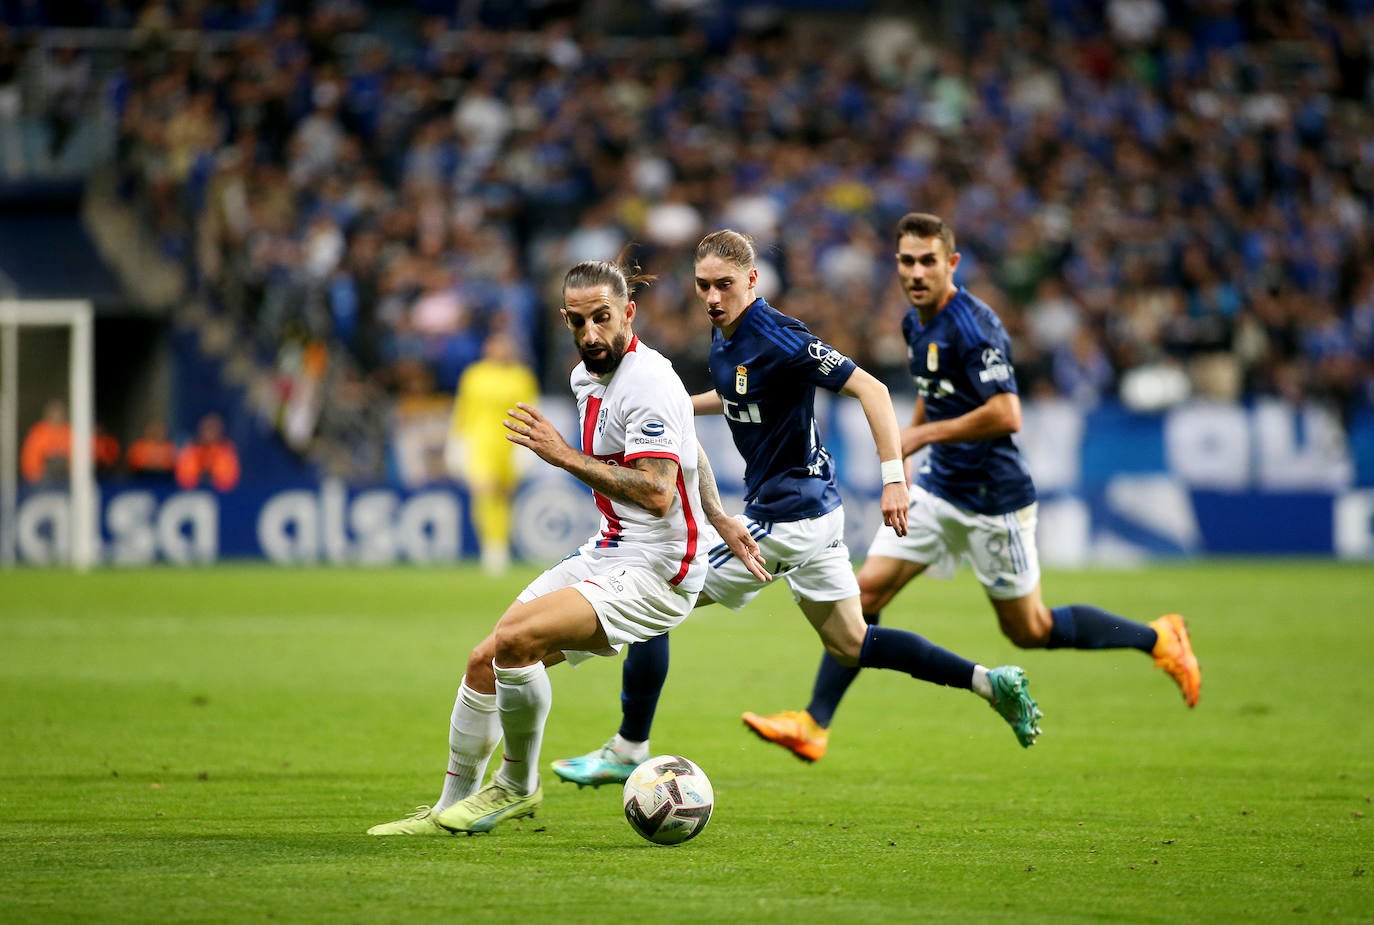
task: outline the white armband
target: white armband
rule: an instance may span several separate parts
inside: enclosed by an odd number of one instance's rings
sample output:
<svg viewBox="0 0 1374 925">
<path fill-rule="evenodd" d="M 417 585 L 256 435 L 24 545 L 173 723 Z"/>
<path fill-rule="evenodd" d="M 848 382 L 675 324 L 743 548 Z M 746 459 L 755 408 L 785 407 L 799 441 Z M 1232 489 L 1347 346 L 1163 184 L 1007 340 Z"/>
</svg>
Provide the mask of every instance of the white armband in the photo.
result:
<svg viewBox="0 0 1374 925">
<path fill-rule="evenodd" d="M 885 460 L 880 463 L 882 481 L 884 485 L 895 483 L 906 484 L 906 476 L 904 462 L 900 459 Z"/>
</svg>

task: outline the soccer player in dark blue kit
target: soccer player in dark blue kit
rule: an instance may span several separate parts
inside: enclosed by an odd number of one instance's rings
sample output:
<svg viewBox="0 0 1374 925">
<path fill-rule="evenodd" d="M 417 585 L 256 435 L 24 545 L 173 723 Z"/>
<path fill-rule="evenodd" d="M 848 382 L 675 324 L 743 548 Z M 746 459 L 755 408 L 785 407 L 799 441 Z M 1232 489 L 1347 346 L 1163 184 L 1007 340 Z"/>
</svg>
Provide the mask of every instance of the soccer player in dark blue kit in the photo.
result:
<svg viewBox="0 0 1374 925">
<path fill-rule="evenodd" d="M 1040 710 L 1028 694 L 1025 673 L 1016 665 L 987 669 L 909 632 L 864 623 L 859 589 L 843 534 L 844 515 L 831 457 L 821 443 L 812 405 L 817 386 L 860 400 L 882 463 L 884 525 L 897 536 L 905 535 L 909 498 L 896 418 L 886 386 L 811 333 L 802 322 L 781 313 L 756 295 L 756 257 L 748 236 L 727 229 L 705 236 L 695 253 L 695 287 L 714 329 L 709 361 L 714 390 L 692 396 L 696 414 L 724 413 L 736 446 L 745 461 L 746 505 L 743 519 L 769 572 L 784 580 L 836 665 L 897 669 L 922 680 L 977 692 L 1009 723 L 1022 746 L 1031 746 L 1039 734 Z M 552 763 L 558 777 L 584 786 L 623 781 L 648 754 L 649 730 L 669 663 L 666 639 L 630 645 L 623 671 L 623 721 L 619 733 L 596 752 Z M 739 610 L 765 587 L 749 566 L 721 543 L 710 547 L 706 584 L 696 606 L 714 602 Z M 702 476 L 702 507 L 712 525 L 722 516 L 711 477 Z"/>
<path fill-rule="evenodd" d="M 930 445 L 929 459 L 912 485 L 908 531 L 904 537 L 884 526 L 877 533 L 858 576 L 864 620 L 876 626 L 882 609 L 913 579 L 924 572 L 951 574 L 959 557 L 967 558 L 993 606 L 1004 634 L 1020 648 L 1135 649 L 1149 654 L 1177 683 L 1189 708 L 1198 702 L 1202 676 L 1182 617 L 1172 613 L 1145 625 L 1082 603 L 1049 609 L 1042 601 L 1035 535 L 1037 494 L 1024 460 L 1010 437 L 1020 429 L 1021 416 L 1008 336 L 996 313 L 952 279 L 960 260 L 952 231 L 938 216 L 911 212 L 897 223 L 897 272 L 912 307 L 903 321 L 911 374 L 919 391 L 912 423 L 902 433 L 903 458 Z M 746 712 L 744 720 L 758 735 L 812 761 L 824 754 L 833 713 L 858 671 L 826 655 L 822 660 L 807 709 L 764 716 Z"/>
</svg>

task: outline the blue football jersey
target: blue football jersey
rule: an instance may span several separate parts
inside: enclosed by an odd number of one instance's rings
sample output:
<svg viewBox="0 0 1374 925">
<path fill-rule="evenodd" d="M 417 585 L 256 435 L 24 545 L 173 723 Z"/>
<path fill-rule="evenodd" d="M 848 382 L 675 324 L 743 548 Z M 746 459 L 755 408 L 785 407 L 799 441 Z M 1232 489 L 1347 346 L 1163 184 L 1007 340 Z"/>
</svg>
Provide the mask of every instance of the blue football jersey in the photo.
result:
<svg viewBox="0 0 1374 925">
<path fill-rule="evenodd" d="M 925 404 L 926 420 L 937 421 L 959 417 L 975 409 L 999 392 L 1017 393 L 1009 337 L 999 318 L 988 305 L 961 288 L 927 326 L 922 326 L 916 309 L 910 309 L 901 326 L 909 349 L 909 369 Z M 1025 461 L 1009 435 L 989 440 L 931 444 L 927 463 L 919 471 L 916 483 L 964 510 L 991 515 L 1018 510 L 1036 501 L 1035 488 Z"/>
<path fill-rule="evenodd" d="M 853 362 L 812 334 L 802 322 L 778 311 L 761 298 L 751 304 L 730 340 L 714 329 L 709 359 L 710 373 L 735 444 L 745 462 L 746 516 L 765 522 L 790 522 L 816 517 L 841 505 L 832 458 L 821 442 L 814 414 L 815 387 L 839 391 L 856 368 Z"/>
</svg>

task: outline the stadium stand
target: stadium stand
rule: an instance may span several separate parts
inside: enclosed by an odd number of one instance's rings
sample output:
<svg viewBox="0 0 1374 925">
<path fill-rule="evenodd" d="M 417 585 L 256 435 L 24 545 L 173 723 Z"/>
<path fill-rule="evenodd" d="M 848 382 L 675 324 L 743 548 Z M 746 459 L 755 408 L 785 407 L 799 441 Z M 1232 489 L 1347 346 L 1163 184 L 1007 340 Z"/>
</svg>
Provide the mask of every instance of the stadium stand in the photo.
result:
<svg viewBox="0 0 1374 925">
<path fill-rule="evenodd" d="M 961 280 L 996 307 L 1013 334 L 1024 395 L 1157 409 L 1194 395 L 1239 402 L 1262 394 L 1328 404 L 1352 425 L 1374 407 L 1374 295 L 1370 210 L 1374 202 L 1374 90 L 1370 90 L 1374 4 L 1131 0 L 959 4 L 917 19 L 900 4 L 631 4 L 358 2 L 152 3 L 71 5 L 64 22 L 32 22 L 34 4 L 7 5 L 4 48 L 23 57 L 31 119 L 53 137 L 53 75 L 74 47 L 112 137 L 122 195 L 189 281 L 189 296 L 251 344 L 244 400 L 281 428 L 286 443 L 343 475 L 378 477 L 385 460 L 358 447 L 378 438 L 390 403 L 452 386 L 493 325 L 529 332 L 526 347 L 547 388 L 558 389 L 569 360 L 561 338 L 549 337 L 552 285 L 570 259 L 611 255 L 628 241 L 661 282 L 645 294 L 645 336 L 678 358 L 690 386 L 700 387 L 705 336 L 685 280 L 691 245 L 703 231 L 726 224 L 752 233 L 762 245 L 764 292 L 899 390 L 907 388 L 888 244 L 893 219 L 914 206 L 947 215 L 961 232 Z"/>
<path fill-rule="evenodd" d="M 25 298 L 54 299 L 80 297 L 101 305 L 116 305 L 124 299 L 120 285 L 100 256 L 80 218 L 82 191 L 80 183 L 57 180 L 31 180 L 0 185 L 0 211 L 5 215 L 0 224 L 0 271 Z"/>
</svg>

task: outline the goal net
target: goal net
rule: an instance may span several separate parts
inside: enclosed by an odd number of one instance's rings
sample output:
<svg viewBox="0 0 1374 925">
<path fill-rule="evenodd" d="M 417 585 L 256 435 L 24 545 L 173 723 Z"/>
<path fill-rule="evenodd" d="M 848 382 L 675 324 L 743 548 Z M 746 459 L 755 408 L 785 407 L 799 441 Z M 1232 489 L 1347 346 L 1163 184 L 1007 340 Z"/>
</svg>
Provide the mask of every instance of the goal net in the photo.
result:
<svg viewBox="0 0 1374 925">
<path fill-rule="evenodd" d="M 40 301 L 0 298 L 0 565 L 9 568 L 22 561 L 37 564 L 67 564 L 81 571 L 92 567 L 97 557 L 95 506 L 97 502 L 91 449 L 94 435 L 93 352 L 93 306 L 84 300 Z M 26 435 L 44 416 L 46 408 L 59 405 L 70 426 L 70 452 L 39 473 L 21 470 L 21 455 Z M 44 512 L 46 516 L 31 518 L 23 516 L 30 511 Z"/>
</svg>

